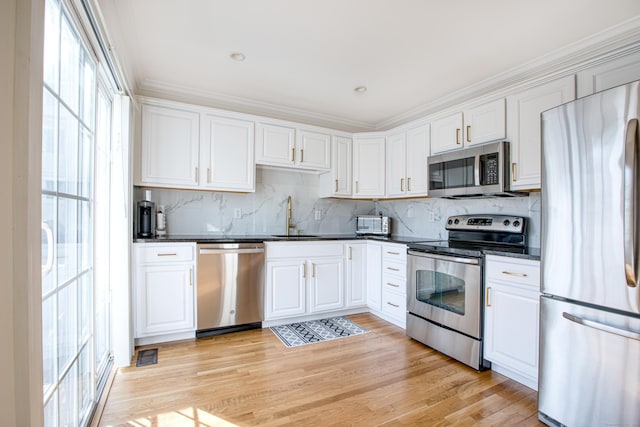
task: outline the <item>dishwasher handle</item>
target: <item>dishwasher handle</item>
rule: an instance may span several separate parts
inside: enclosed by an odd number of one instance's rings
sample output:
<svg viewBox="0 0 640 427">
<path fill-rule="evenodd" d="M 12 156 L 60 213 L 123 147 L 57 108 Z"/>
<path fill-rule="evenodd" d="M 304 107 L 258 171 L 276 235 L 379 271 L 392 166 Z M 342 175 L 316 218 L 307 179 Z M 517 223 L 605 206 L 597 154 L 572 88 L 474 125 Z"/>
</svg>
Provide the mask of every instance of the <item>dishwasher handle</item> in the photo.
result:
<svg viewBox="0 0 640 427">
<path fill-rule="evenodd" d="M 199 255 L 205 255 L 228 254 L 245 254 L 264 253 L 264 248 L 244 249 L 219 249 L 199 248 Z"/>
</svg>

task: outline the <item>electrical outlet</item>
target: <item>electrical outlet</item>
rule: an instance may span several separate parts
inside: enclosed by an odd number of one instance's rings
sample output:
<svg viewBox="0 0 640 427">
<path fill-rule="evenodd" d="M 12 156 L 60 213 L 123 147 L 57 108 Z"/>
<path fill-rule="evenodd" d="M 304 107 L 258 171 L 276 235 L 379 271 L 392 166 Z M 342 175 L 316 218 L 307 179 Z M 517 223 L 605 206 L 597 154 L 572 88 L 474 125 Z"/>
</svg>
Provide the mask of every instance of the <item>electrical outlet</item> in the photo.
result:
<svg viewBox="0 0 640 427">
<path fill-rule="evenodd" d="M 428 217 L 428 221 L 431 222 L 435 222 L 436 218 L 435 220 L 435 213 L 433 212 L 429 212 Z"/>
<path fill-rule="evenodd" d="M 235 208 L 234 211 L 234 218 L 236 219 L 240 219 L 242 216 L 242 212 L 241 208 Z"/>
<path fill-rule="evenodd" d="M 322 211 L 320 209 L 316 209 L 315 212 L 315 220 L 319 221 L 320 220 L 322 219 Z"/>
</svg>

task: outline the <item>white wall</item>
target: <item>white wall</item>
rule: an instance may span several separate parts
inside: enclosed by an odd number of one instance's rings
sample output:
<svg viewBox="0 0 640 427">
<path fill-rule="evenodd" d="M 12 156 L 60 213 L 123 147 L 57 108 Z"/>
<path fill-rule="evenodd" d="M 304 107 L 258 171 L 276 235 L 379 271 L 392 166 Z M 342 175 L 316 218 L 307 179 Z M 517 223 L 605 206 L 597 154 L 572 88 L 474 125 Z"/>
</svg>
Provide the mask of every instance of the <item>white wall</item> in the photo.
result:
<svg viewBox="0 0 640 427">
<path fill-rule="evenodd" d="M 0 269 L 2 276 L 0 291 L 0 376 L 2 383 L 0 390 L 0 411 L 3 425 L 30 426 L 42 426 L 42 375 L 40 261 L 40 179 L 42 96 L 42 55 L 44 12 L 44 2 L 37 0 L 7 0 L 0 3 L 0 178 L 2 182 L 0 196 L 5 203 L 0 211 Z"/>
</svg>

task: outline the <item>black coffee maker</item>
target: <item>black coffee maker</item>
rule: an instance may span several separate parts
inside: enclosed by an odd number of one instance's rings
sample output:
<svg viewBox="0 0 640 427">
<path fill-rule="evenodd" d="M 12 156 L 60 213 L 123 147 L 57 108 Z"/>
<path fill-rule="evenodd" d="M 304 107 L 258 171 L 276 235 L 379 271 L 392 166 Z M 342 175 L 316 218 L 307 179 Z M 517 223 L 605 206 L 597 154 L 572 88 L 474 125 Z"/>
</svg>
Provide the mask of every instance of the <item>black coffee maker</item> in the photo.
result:
<svg viewBox="0 0 640 427">
<path fill-rule="evenodd" d="M 151 191 L 147 190 L 145 192 L 145 200 L 139 201 L 137 204 L 137 217 L 138 227 L 137 236 L 146 238 L 154 236 L 155 224 L 155 203 L 150 201 L 151 195 Z"/>
</svg>

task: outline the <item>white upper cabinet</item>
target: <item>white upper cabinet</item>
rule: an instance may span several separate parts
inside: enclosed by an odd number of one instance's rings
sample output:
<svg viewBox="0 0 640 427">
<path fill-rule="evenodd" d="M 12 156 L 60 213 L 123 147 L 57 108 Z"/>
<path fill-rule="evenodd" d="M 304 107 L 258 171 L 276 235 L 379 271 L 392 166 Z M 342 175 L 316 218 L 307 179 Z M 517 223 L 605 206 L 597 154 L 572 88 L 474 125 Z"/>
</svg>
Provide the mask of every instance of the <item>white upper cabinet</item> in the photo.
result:
<svg viewBox="0 0 640 427">
<path fill-rule="evenodd" d="M 582 97 L 604 90 L 640 79 L 640 52 L 625 56 L 587 69 L 582 71 L 577 74 L 577 79 L 578 97 Z"/>
<path fill-rule="evenodd" d="M 359 136 L 354 138 L 353 143 L 353 198 L 379 198 L 385 196 L 385 137 L 365 137 Z"/>
<path fill-rule="evenodd" d="M 567 76 L 507 97 L 508 134 L 507 138 L 510 142 L 511 156 L 511 178 L 510 189 L 515 190 L 524 190 L 539 189 L 541 185 L 541 112 L 575 99 L 575 76 Z"/>
<path fill-rule="evenodd" d="M 258 123 L 256 129 L 257 136 L 256 139 L 256 163 L 259 164 L 279 166 L 293 166 L 295 155 L 295 128 Z"/>
<path fill-rule="evenodd" d="M 140 152 L 140 185 L 173 187 L 180 188 L 192 188 L 198 185 L 199 138 L 199 116 L 197 112 L 187 111 L 182 109 L 151 105 L 142 105 L 142 134 Z"/>
<path fill-rule="evenodd" d="M 319 181 L 320 191 L 320 197 L 351 197 L 352 189 L 352 139 L 338 136 L 332 137 L 331 162 L 331 171 L 320 175 Z"/>
<path fill-rule="evenodd" d="M 502 98 L 497 100 L 486 103 L 467 109 L 462 113 L 456 113 L 432 122 L 431 127 L 431 155 L 468 146 L 497 140 L 506 139 L 506 121 L 505 100 Z"/>
<path fill-rule="evenodd" d="M 406 197 L 427 196 L 427 161 L 429 149 L 429 127 L 425 125 L 414 128 L 407 131 L 390 135 L 386 140 L 386 197 Z"/>
<path fill-rule="evenodd" d="M 464 136 L 465 134 L 464 145 L 470 145 L 479 144 L 491 141 L 504 140 L 506 136 L 506 114 L 505 99 L 502 98 L 495 101 L 483 104 L 473 108 L 465 110 L 463 114 L 464 118 Z"/>
<path fill-rule="evenodd" d="M 200 163 L 200 181 L 201 187 L 214 190 L 255 191 L 254 133 L 254 122 L 223 118 L 203 114 L 202 127 L 202 135 Z"/>
<path fill-rule="evenodd" d="M 313 170 L 329 170 L 331 166 L 331 139 L 330 135 L 276 125 L 259 123 L 257 127 L 256 150 L 256 163 L 265 165 L 280 166 Z"/>
<path fill-rule="evenodd" d="M 463 139 L 464 137 L 462 133 L 463 125 L 463 117 L 462 113 L 456 113 L 432 122 L 431 125 L 431 154 L 435 154 L 463 147 Z"/>
</svg>

